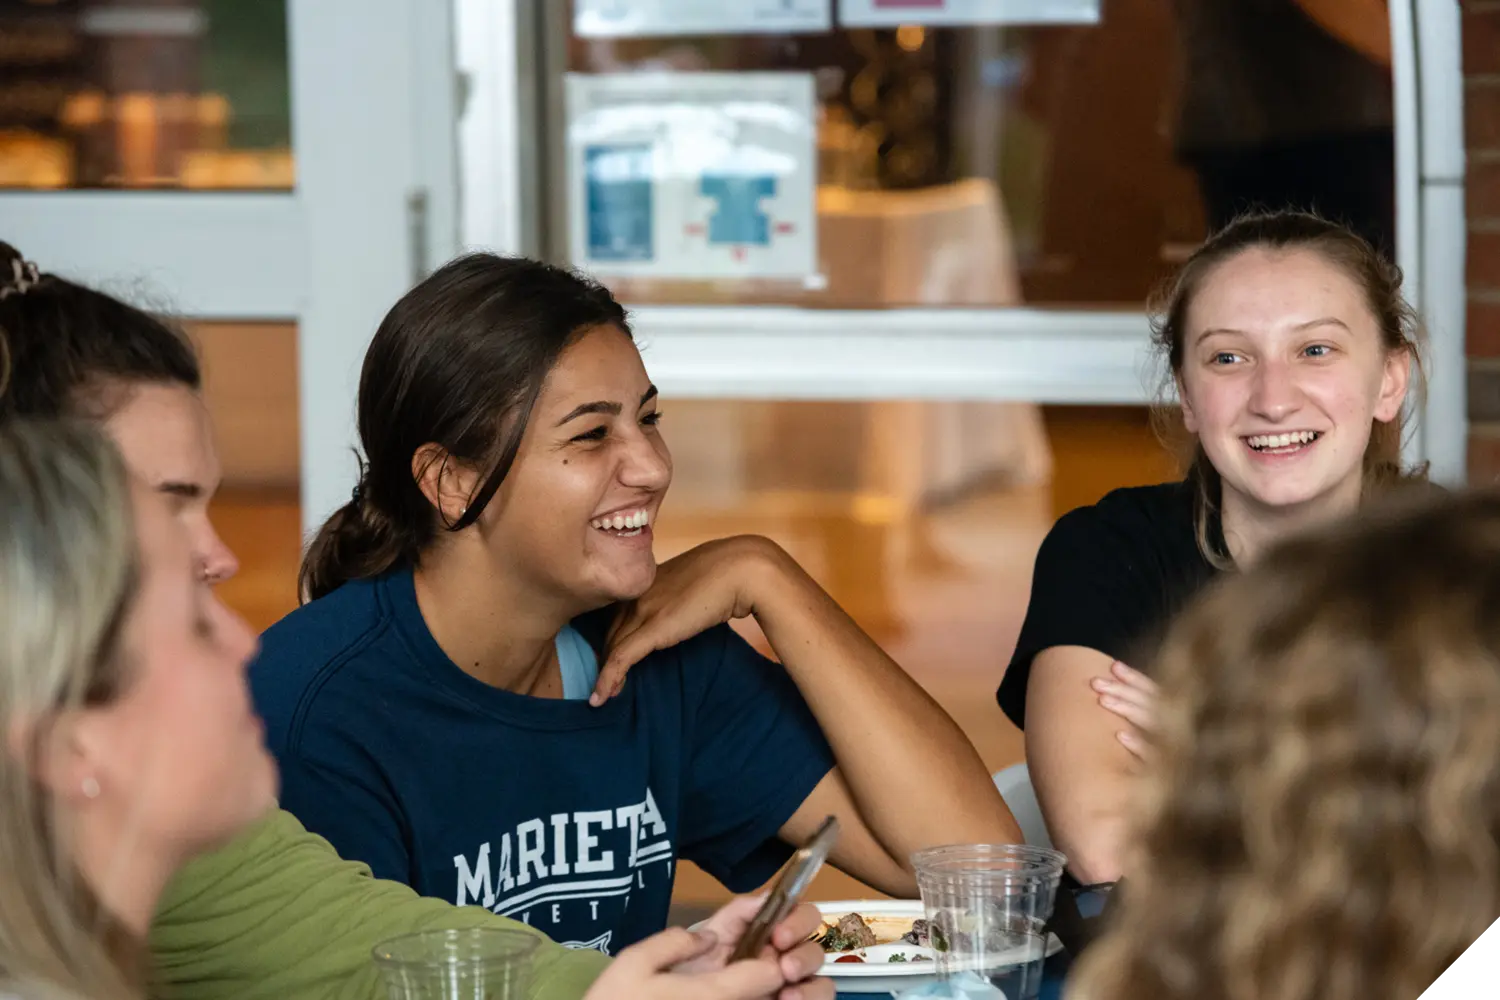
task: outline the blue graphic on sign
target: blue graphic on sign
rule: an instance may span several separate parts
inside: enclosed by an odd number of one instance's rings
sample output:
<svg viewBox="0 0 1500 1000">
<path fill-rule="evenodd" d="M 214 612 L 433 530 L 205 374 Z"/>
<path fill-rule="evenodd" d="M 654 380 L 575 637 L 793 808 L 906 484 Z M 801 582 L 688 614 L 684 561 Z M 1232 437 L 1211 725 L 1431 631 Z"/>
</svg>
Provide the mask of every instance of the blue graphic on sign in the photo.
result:
<svg viewBox="0 0 1500 1000">
<path fill-rule="evenodd" d="M 648 144 L 590 146 L 584 150 L 586 187 L 588 255 L 590 259 L 604 261 L 640 261 L 654 259 L 652 147 Z"/>
<path fill-rule="evenodd" d="M 719 175 L 704 175 L 699 189 L 704 196 L 714 199 L 718 209 L 709 217 L 708 237 L 710 244 L 749 244 L 765 246 L 770 244 L 771 225 L 770 218 L 760 207 L 761 200 L 775 195 L 777 187 L 775 176 Z"/>
</svg>

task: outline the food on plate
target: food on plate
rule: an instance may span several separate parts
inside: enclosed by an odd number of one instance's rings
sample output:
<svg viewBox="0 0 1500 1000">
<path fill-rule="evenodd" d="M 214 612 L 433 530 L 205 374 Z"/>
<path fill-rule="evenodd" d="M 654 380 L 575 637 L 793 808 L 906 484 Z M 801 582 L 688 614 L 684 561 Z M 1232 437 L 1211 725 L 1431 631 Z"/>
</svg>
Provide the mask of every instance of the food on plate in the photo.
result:
<svg viewBox="0 0 1500 1000">
<path fill-rule="evenodd" d="M 825 920 L 819 941 L 825 952 L 846 952 L 875 945 L 877 941 L 876 935 L 861 915 L 857 913 L 844 914 L 834 925 Z"/>
<path fill-rule="evenodd" d="M 857 913 L 846 913 L 836 918 L 825 919 L 820 929 L 814 936 L 826 953 L 840 955 L 834 962 L 866 962 L 866 956 L 857 953 L 877 945 L 912 945 L 922 948 L 929 947 L 929 928 L 927 919 L 896 916 L 868 916 Z M 886 960 L 890 962 L 929 961 L 929 956 L 920 954 L 909 957 L 904 953 L 898 953 Z"/>
<path fill-rule="evenodd" d="M 887 964 L 903 964 L 933 961 L 929 956 L 921 954 L 915 954 L 909 957 L 905 954 L 900 952 L 890 955 L 886 960 Z M 871 960 L 861 954 L 852 952 L 841 955 L 833 960 L 835 964 L 848 963 L 866 963 Z"/>
</svg>

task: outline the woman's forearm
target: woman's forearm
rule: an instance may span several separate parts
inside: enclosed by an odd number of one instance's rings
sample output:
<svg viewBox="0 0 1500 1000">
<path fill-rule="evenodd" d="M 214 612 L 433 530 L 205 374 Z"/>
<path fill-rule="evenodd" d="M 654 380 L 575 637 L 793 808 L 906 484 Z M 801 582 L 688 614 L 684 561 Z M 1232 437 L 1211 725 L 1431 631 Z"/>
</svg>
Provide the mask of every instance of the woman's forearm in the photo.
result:
<svg viewBox="0 0 1500 1000">
<path fill-rule="evenodd" d="M 974 747 L 949 715 L 846 614 L 789 556 L 777 549 L 768 555 L 766 581 L 755 603 L 755 616 L 771 645 L 811 708 L 832 748 L 842 776 L 866 826 L 893 861 L 909 872 L 912 851 L 946 843 L 1019 842 L 1023 837 Z"/>
<path fill-rule="evenodd" d="M 1026 747 L 1031 779 L 1053 844 L 1067 855 L 1069 870 L 1084 883 L 1112 881 L 1122 876 L 1128 817 L 1138 795 L 1137 762 L 1115 736 L 1127 724 L 1100 705 L 1090 682 L 1109 675 L 1112 658 L 1098 651 L 1081 647 L 1053 647 L 1036 654 L 1027 688 Z"/>
</svg>

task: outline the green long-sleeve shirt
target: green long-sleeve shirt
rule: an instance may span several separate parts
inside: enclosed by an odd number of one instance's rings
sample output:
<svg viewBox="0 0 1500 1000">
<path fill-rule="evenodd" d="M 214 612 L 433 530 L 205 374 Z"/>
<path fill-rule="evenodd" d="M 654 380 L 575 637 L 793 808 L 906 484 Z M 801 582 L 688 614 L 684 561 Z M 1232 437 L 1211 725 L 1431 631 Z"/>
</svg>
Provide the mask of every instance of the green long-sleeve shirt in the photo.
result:
<svg viewBox="0 0 1500 1000">
<path fill-rule="evenodd" d="M 162 899 L 150 935 L 161 1000 L 374 1000 L 385 995 L 370 957 L 373 946 L 390 938 L 423 930 L 494 926 L 540 933 L 478 907 L 456 907 L 439 900 L 420 897 L 403 884 L 373 879 L 366 865 L 341 860 L 327 841 L 307 831 L 293 815 L 279 810 L 225 848 L 194 860 L 177 875 Z M 568 950 L 546 939 L 536 953 L 530 1000 L 579 1000 L 609 961 L 598 952 Z"/>
</svg>

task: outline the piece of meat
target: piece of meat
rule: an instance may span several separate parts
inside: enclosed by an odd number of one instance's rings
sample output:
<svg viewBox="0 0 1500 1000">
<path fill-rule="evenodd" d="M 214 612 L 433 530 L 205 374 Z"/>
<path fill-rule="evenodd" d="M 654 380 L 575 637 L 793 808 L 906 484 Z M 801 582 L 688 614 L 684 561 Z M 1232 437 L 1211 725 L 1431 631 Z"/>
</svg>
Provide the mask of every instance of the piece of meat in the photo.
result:
<svg viewBox="0 0 1500 1000">
<path fill-rule="evenodd" d="M 928 921 L 924 918 L 916 918 L 911 930 L 901 937 L 901 942 L 924 947 L 930 946 Z"/>
<path fill-rule="evenodd" d="M 858 913 L 851 913 L 843 916 L 839 921 L 836 927 L 838 934 L 847 944 L 848 950 L 873 946 L 876 942 L 875 935 Z"/>
</svg>

